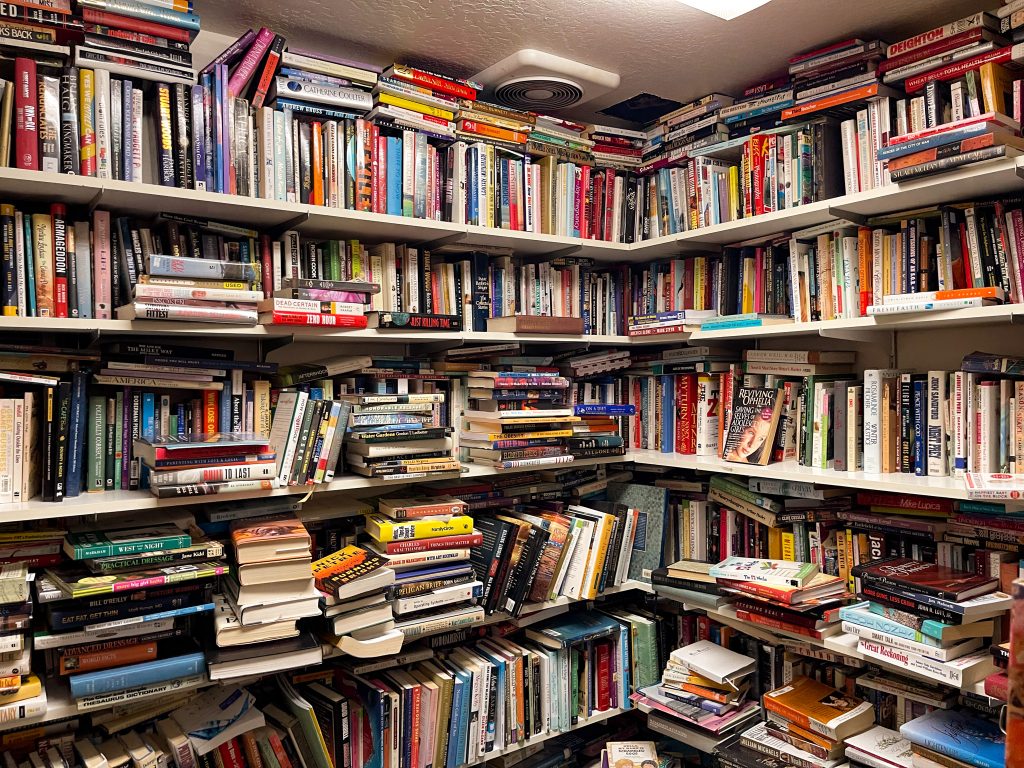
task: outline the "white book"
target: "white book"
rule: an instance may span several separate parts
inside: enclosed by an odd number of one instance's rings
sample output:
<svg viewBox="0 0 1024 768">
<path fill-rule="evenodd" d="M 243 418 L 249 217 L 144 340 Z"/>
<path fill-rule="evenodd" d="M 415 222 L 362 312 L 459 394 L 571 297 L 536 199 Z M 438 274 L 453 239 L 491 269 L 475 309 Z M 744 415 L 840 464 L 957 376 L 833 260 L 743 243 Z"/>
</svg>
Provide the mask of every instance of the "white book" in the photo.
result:
<svg viewBox="0 0 1024 768">
<path fill-rule="evenodd" d="M 25 256 L 24 227 L 24 214 L 20 211 L 15 211 L 15 259 L 18 266 L 16 270 L 17 286 L 17 308 L 18 316 L 24 317 L 28 315 L 27 290 L 27 266 Z"/>
<path fill-rule="evenodd" d="M 14 438 L 15 416 L 14 400 L 9 398 L 0 399 L 0 503 L 12 503 L 14 499 L 15 478 L 14 455 Z M 20 646 L 9 646 L 10 640 L 15 637 L 20 644 L 21 634 L 0 636 L 0 652 L 7 651 L 20 650 Z"/>
<path fill-rule="evenodd" d="M 986 648 L 950 661 L 943 662 L 861 637 L 858 642 L 858 651 L 867 657 L 878 660 L 899 668 L 903 671 L 953 686 L 960 687 L 980 681 L 995 670 L 991 655 Z"/>
<path fill-rule="evenodd" d="M 845 194 L 854 194 L 860 191 L 860 184 L 858 176 L 859 160 L 857 149 L 857 135 L 856 120 L 852 119 L 841 122 L 841 138 L 843 158 Z"/>
<path fill-rule="evenodd" d="M 630 508 L 623 519 L 623 535 L 613 583 L 617 586 L 622 584 L 627 579 L 636 532 L 636 524 L 637 520 L 634 509 Z"/>
<path fill-rule="evenodd" d="M 913 768 L 913 756 L 911 743 L 897 732 L 877 725 L 859 734 L 847 737 L 845 741 L 847 758 L 866 764 L 874 768 Z"/>
<path fill-rule="evenodd" d="M 881 469 L 881 438 L 880 433 L 883 379 L 891 378 L 899 375 L 900 371 L 893 369 L 866 369 L 864 373 L 864 406 L 863 433 L 864 471 L 868 473 L 879 473 Z"/>
<path fill-rule="evenodd" d="M 572 517 L 564 547 L 565 551 L 559 569 L 552 580 L 548 597 L 551 601 L 560 595 L 564 594 L 563 589 L 574 553 L 580 537 L 580 533 L 583 528 L 583 522 Z"/>
<path fill-rule="evenodd" d="M 285 127 L 285 116 L 284 111 L 272 110 L 273 122 L 273 143 L 272 152 L 274 163 L 274 190 L 272 198 L 284 202 L 287 198 L 286 154 L 287 150 Z"/>
<path fill-rule="evenodd" d="M 856 113 L 856 134 L 858 167 L 859 191 L 865 191 L 872 188 L 874 176 L 872 167 L 874 158 L 871 153 L 872 144 L 870 134 L 868 110 L 863 108 Z"/>
<path fill-rule="evenodd" d="M 26 464 L 26 442 L 27 432 L 33 429 L 32 418 L 31 414 L 26 415 L 26 400 L 23 397 L 12 399 L 14 410 L 11 441 L 12 447 L 12 471 L 11 475 L 12 491 L 12 502 L 16 503 L 28 500 L 23 490 L 28 481 L 25 476 L 28 471 Z"/>
<path fill-rule="evenodd" d="M 92 319 L 92 275 L 93 271 L 92 258 L 92 242 L 89 221 L 79 221 L 74 223 L 73 231 L 75 258 L 75 270 L 77 282 L 77 317 L 85 319 Z"/>
<path fill-rule="evenodd" d="M 847 388 L 847 471 L 863 471 L 863 385 L 852 385 Z"/>
<path fill-rule="evenodd" d="M 282 392 L 279 398 L 269 440 L 276 453 L 278 464 L 278 481 L 286 483 L 295 457 L 297 437 L 302 424 L 302 418 L 309 393 L 301 392 Z"/>
<path fill-rule="evenodd" d="M 131 181 L 138 182 L 143 182 L 142 164 L 143 132 L 142 126 L 143 120 L 143 92 L 141 88 L 133 88 L 131 104 L 132 111 L 131 142 Z M 126 142 L 128 137 L 123 137 Z"/>
<path fill-rule="evenodd" d="M 842 625 L 843 632 L 895 648 L 924 656 L 937 661 L 946 662 L 959 658 L 980 648 L 983 638 L 969 638 L 948 647 L 942 648 L 904 638 L 896 637 L 885 631 L 862 625 L 852 621 L 843 620 Z"/>
<path fill-rule="evenodd" d="M 719 399 L 719 376 L 697 375 L 697 447 L 696 454 L 704 456 L 716 456 L 718 451 L 718 410 L 720 406 Z"/>
<path fill-rule="evenodd" d="M 928 371 L 927 385 L 926 470 L 927 476 L 944 476 L 948 474 L 947 444 L 947 435 L 948 431 L 946 421 L 948 393 L 946 371 Z"/>
<path fill-rule="evenodd" d="M 112 179 L 111 133 L 110 116 L 110 70 L 96 68 L 94 72 L 95 114 L 96 170 L 96 178 Z"/>
<path fill-rule="evenodd" d="M 588 508 L 577 506 L 571 506 L 567 509 L 571 515 L 582 515 L 594 521 L 595 526 L 591 548 L 596 546 L 603 538 L 614 522 L 614 516 Z M 604 560 L 605 552 L 591 551 L 584 574 L 581 596 L 590 599 L 597 599 L 595 572 Z"/>
<path fill-rule="evenodd" d="M 676 665 L 679 670 L 694 672 L 718 683 L 724 683 L 739 679 L 753 671 L 756 663 L 753 659 L 720 646 L 710 640 L 702 640 L 672 651 L 670 655 L 670 664 Z"/>
<path fill-rule="evenodd" d="M 258 196 L 267 199 L 274 199 L 276 186 L 275 174 L 274 135 L 274 110 L 264 106 L 259 109 L 257 113 L 259 131 L 257 144 L 259 155 L 260 179 Z"/>
<path fill-rule="evenodd" d="M 585 575 L 591 552 L 591 548 L 596 526 L 593 520 L 575 518 L 580 524 L 576 544 L 574 548 L 573 555 L 568 567 L 561 593 L 572 599 L 581 599 Z"/>
</svg>

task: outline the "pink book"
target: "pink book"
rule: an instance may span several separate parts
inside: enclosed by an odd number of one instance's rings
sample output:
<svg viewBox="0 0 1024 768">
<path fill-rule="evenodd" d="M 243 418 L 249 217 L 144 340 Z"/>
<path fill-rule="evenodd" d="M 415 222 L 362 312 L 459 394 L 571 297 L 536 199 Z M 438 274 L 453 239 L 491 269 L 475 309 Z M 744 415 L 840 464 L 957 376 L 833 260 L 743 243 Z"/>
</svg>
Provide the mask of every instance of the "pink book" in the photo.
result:
<svg viewBox="0 0 1024 768">
<path fill-rule="evenodd" d="M 95 255 L 93 266 L 94 315 L 96 319 L 112 319 L 112 307 L 110 261 L 111 256 L 110 239 L 110 212 L 98 209 L 94 212 L 93 229 L 93 251 Z"/>
<path fill-rule="evenodd" d="M 15 95 L 14 93 L 16 167 L 20 169 L 39 170 L 38 149 L 38 97 L 35 59 L 18 57 L 15 61 Z"/>
<path fill-rule="evenodd" d="M 232 76 L 228 82 L 228 91 L 231 96 L 240 96 L 245 90 L 273 40 L 274 35 L 268 28 L 262 27 Z"/>
</svg>

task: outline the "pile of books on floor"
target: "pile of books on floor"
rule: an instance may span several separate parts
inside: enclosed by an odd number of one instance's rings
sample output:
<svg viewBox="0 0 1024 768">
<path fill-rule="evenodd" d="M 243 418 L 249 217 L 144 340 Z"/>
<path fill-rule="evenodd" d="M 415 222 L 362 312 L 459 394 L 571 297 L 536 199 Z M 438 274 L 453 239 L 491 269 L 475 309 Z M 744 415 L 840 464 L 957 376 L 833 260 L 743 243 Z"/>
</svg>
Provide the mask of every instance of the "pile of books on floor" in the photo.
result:
<svg viewBox="0 0 1024 768">
<path fill-rule="evenodd" d="M 141 462 L 144 476 L 140 482 L 144 487 L 147 481 L 151 493 L 159 498 L 221 494 L 270 490 L 277 486 L 276 455 L 267 438 L 262 435 L 250 433 L 217 433 L 208 434 L 171 434 L 140 438 L 133 443 L 134 458 Z"/>
<path fill-rule="evenodd" d="M 988 645 L 994 633 L 994 618 L 1003 615 L 1010 606 L 1013 598 L 998 591 L 999 579 L 908 558 L 887 557 L 854 566 L 852 570 L 859 596 L 867 602 L 841 609 L 843 631 L 859 636 L 858 649 L 864 657 L 907 673 L 959 687 L 977 683 L 996 671 Z"/>
<path fill-rule="evenodd" d="M 10 562 L 0 566 L 0 661 L 0 721 L 7 722 L 16 719 L 33 719 L 45 713 L 47 705 L 46 691 L 38 675 L 32 673 L 31 657 L 32 653 L 31 630 L 33 603 L 30 593 L 31 578 L 24 562 Z"/>
<path fill-rule="evenodd" d="M 847 739 L 870 729 L 874 724 L 874 710 L 869 702 L 860 700 L 852 694 L 852 680 L 848 681 L 851 690 L 840 690 L 805 676 L 795 676 L 790 684 L 765 693 L 761 700 L 768 719 L 743 732 L 740 737 L 740 744 L 759 753 L 782 759 L 795 765 L 827 767 L 842 764 Z"/>
<path fill-rule="evenodd" d="M 263 299 L 263 290 L 253 290 L 253 284 L 259 281 L 259 266 L 252 262 L 150 254 L 144 266 L 145 274 L 160 279 L 157 285 L 137 285 L 134 279 L 129 283 L 134 286 L 133 303 L 117 307 L 115 316 L 122 320 L 165 320 L 231 324 L 252 326 L 258 323 L 258 302 Z"/>
<path fill-rule="evenodd" d="M 324 641 L 346 655 L 358 658 L 386 656 L 399 651 L 404 641 L 404 634 L 395 627 L 392 606 L 397 590 L 395 586 L 396 576 L 386 557 L 355 545 L 349 545 L 314 562 L 312 566 L 316 587 L 322 595 L 321 605 L 327 629 L 321 636 Z M 404 544 L 410 542 L 390 542 L 385 547 Z"/>
<path fill-rule="evenodd" d="M 474 519 L 465 514 L 467 505 L 459 499 L 444 496 L 427 498 L 384 498 L 379 500 L 377 512 L 367 515 L 365 528 L 368 539 L 367 550 L 387 564 L 395 573 L 392 607 L 395 617 L 395 626 L 409 639 L 443 630 L 474 625 L 483 622 L 484 612 L 478 601 L 482 595 L 483 583 L 477 578 L 468 578 L 473 571 L 470 561 L 483 539 L 474 531 Z"/>
<path fill-rule="evenodd" d="M 320 644 L 305 633 L 300 634 L 297 623 L 300 619 L 320 615 L 321 594 L 315 587 L 311 567 L 310 537 L 301 521 L 293 516 L 235 520 L 229 528 L 236 569 L 222 580 L 223 595 L 235 621 L 223 610 L 217 628 L 217 646 L 227 648 L 211 656 L 209 670 L 211 679 L 222 679 L 272 671 L 320 662 Z"/>
<path fill-rule="evenodd" d="M 730 610 L 734 610 L 737 619 L 792 634 L 819 640 L 841 632 L 840 610 L 852 597 L 848 591 L 847 579 L 819 572 L 817 564 L 741 557 L 732 556 L 710 568 L 709 575 L 716 579 L 718 588 L 733 596 Z"/>
<path fill-rule="evenodd" d="M 444 476 L 460 470 L 461 466 L 455 456 L 451 426 L 442 426 L 435 414 L 445 403 L 447 393 L 439 391 L 392 394 L 341 395 L 342 400 L 351 405 L 350 430 L 346 436 L 345 453 L 347 467 L 354 472 L 371 477 L 385 477 L 393 481 Z"/>
<path fill-rule="evenodd" d="M 637 509 L 611 502 L 593 501 L 591 506 L 573 505 L 562 502 L 547 502 L 476 515 L 476 526 L 483 535 L 483 545 L 472 553 L 473 566 L 483 585 L 482 604 L 487 613 L 501 612 L 517 617 L 530 605 L 565 597 L 575 600 L 594 599 L 607 590 L 622 584 L 629 578 L 639 513 Z"/>
<path fill-rule="evenodd" d="M 684 728 L 691 726 L 702 732 L 720 737 L 735 732 L 757 717 L 759 710 L 756 699 L 756 690 L 751 697 L 752 674 L 756 665 L 753 659 L 708 640 L 703 640 L 672 650 L 659 683 L 639 688 L 631 699 L 655 721 L 666 720 Z"/>
<path fill-rule="evenodd" d="M 471 371 L 467 380 L 467 385 L 471 406 L 463 415 L 463 427 L 460 437 L 460 447 L 468 449 L 468 457 L 471 462 L 505 469 L 566 463 L 573 461 L 568 441 L 573 435 L 573 425 L 581 421 L 566 404 L 565 396 L 570 383 L 567 378 L 545 371 L 500 370 L 496 371 Z"/>
<path fill-rule="evenodd" d="M 196 535 L 191 515 L 181 515 L 170 523 L 141 526 L 126 520 L 104 520 L 109 527 L 96 530 L 74 529 L 65 536 L 64 552 L 74 563 L 46 570 L 36 581 L 36 600 L 46 629 L 37 630 L 32 641 L 36 651 L 43 651 L 47 678 L 67 677 L 71 697 L 81 712 L 155 696 L 176 698 L 206 681 L 206 656 L 190 629 L 190 618 L 214 611 L 213 594 L 227 565 L 215 559 L 221 547 Z"/>
</svg>

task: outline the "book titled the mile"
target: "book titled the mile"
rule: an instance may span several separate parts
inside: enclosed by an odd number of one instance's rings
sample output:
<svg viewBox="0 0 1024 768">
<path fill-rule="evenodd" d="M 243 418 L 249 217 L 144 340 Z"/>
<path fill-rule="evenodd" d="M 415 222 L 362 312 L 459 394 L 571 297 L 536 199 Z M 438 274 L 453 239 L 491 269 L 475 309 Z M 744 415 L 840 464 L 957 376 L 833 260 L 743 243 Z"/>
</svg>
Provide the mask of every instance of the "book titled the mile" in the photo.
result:
<svg viewBox="0 0 1024 768">
<path fill-rule="evenodd" d="M 806 586 L 819 572 L 818 566 L 812 563 L 806 563 L 766 559 L 737 557 L 732 556 L 710 568 L 710 574 L 717 579 L 725 579 L 735 581 L 750 581 L 773 585 L 790 586 L 801 588 Z"/>
</svg>

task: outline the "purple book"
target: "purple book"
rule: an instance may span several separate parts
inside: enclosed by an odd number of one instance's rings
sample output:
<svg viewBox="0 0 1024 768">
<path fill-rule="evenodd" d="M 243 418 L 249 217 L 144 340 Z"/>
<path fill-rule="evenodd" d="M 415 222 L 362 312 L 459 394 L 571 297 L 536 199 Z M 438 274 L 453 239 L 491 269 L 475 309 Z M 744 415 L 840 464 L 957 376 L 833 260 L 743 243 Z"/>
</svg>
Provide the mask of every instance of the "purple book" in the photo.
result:
<svg viewBox="0 0 1024 768">
<path fill-rule="evenodd" d="M 229 96 L 238 96 L 243 93 L 273 40 L 274 35 L 269 28 L 262 27 L 249 47 L 228 83 L 228 90 Z"/>
<path fill-rule="evenodd" d="M 205 126 L 204 89 L 203 85 L 192 85 L 191 91 L 192 113 L 193 163 L 195 170 L 195 189 L 200 190 L 207 190 L 206 167 L 206 130 Z"/>
<path fill-rule="evenodd" d="M 249 48 L 256 36 L 256 31 L 249 29 L 227 48 L 211 61 L 199 74 L 209 74 L 213 72 L 216 66 L 223 64 L 230 66 L 243 56 L 245 52 Z"/>
</svg>

